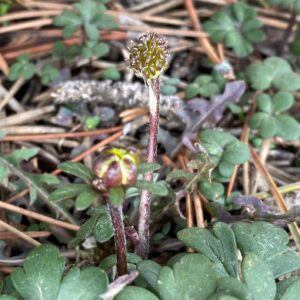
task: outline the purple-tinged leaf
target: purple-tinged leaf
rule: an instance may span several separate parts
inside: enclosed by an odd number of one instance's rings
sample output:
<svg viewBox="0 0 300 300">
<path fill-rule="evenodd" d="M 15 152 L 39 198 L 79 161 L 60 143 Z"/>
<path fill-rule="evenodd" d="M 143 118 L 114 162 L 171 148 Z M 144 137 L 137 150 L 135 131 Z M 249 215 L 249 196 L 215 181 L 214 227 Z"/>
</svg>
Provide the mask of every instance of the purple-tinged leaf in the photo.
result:
<svg viewBox="0 0 300 300">
<path fill-rule="evenodd" d="M 241 80 L 226 83 L 224 94 L 213 96 L 211 99 L 211 101 L 206 103 L 204 99 L 198 99 L 192 100 L 191 104 L 189 102 L 176 112 L 179 117 L 182 118 L 186 125 L 182 138 L 188 133 L 193 133 L 197 132 L 201 128 L 208 118 L 213 117 L 216 122 L 222 118 L 223 111 L 224 109 L 224 105 L 231 103 L 238 102 L 240 98 L 245 92 L 246 86 L 245 82 Z M 183 145 L 183 141 L 181 141 L 172 152 L 173 157 L 177 154 Z"/>
<path fill-rule="evenodd" d="M 256 215 L 260 215 L 262 216 L 270 213 L 274 213 L 274 209 L 265 204 L 259 199 L 254 196 L 246 195 L 244 196 L 241 195 L 234 197 L 233 200 L 232 200 L 234 204 L 243 207 L 247 207 L 254 208 L 256 211 Z"/>
</svg>

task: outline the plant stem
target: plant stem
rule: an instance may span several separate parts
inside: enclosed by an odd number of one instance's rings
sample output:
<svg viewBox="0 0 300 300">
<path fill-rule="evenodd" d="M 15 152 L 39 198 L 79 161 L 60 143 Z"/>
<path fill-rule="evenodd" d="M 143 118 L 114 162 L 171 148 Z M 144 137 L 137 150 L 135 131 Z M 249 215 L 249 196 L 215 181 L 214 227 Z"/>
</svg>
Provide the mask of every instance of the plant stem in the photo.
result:
<svg viewBox="0 0 300 300">
<path fill-rule="evenodd" d="M 157 141 L 159 121 L 159 115 L 160 93 L 160 86 L 159 79 L 153 79 L 150 84 L 149 89 L 149 106 L 150 110 L 149 123 L 149 141 L 147 159 L 147 163 L 155 163 L 157 154 Z M 151 193 L 145 190 L 141 190 L 141 195 L 139 211 L 138 232 L 140 238 L 140 242 L 136 249 L 136 253 L 145 259 L 148 257 L 149 249 L 149 245 L 150 235 L 149 231 L 150 217 L 150 213 L 152 197 Z M 149 181 L 153 181 L 153 172 L 147 172 L 144 177 L 144 180 Z"/>
<path fill-rule="evenodd" d="M 117 259 L 117 268 L 118 276 L 121 276 L 127 274 L 127 259 L 126 240 L 123 219 L 122 205 L 115 206 L 111 204 L 109 204 L 109 208 L 112 221 L 114 230 L 114 234 L 115 248 Z"/>
</svg>

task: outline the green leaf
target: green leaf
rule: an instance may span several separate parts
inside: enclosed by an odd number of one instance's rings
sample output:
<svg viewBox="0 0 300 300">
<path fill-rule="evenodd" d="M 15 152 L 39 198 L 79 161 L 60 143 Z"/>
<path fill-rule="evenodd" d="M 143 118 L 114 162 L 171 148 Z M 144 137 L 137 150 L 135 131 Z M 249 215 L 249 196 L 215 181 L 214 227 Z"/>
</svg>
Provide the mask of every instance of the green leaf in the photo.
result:
<svg viewBox="0 0 300 300">
<path fill-rule="evenodd" d="M 241 164 L 249 160 L 250 158 L 250 151 L 247 145 L 246 144 L 239 141 L 236 141 L 231 143 L 226 146 L 222 156 L 222 159 L 232 164 Z"/>
<path fill-rule="evenodd" d="M 280 113 L 286 111 L 292 107 L 294 103 L 294 98 L 292 94 L 288 92 L 279 92 L 275 94 L 272 100 L 272 111 L 275 113 Z"/>
<path fill-rule="evenodd" d="M 99 268 L 95 267 L 89 267 L 81 271 L 78 267 L 74 267 L 67 273 L 62 282 L 57 299 L 58 300 L 67 300 L 65 299 L 80 300 L 82 299 L 87 300 L 94 300 L 99 299 L 99 295 L 103 293 L 107 289 L 108 283 L 108 278 L 105 272 Z"/>
<path fill-rule="evenodd" d="M 280 57 L 270 57 L 264 60 L 264 64 L 269 70 L 272 75 L 272 82 L 273 80 L 273 79 L 278 78 L 282 75 L 287 74 L 292 72 L 292 69 L 290 65 L 287 61 Z"/>
<path fill-rule="evenodd" d="M 267 117 L 269 118 L 263 119 L 262 119 L 260 124 L 258 128 L 258 131 L 261 137 L 265 139 L 273 137 L 276 133 L 277 129 L 277 126 L 275 118 L 271 116 Z"/>
<path fill-rule="evenodd" d="M 97 58 L 102 57 L 108 54 L 109 52 L 109 46 L 105 43 L 98 43 L 94 48 L 94 53 Z"/>
<path fill-rule="evenodd" d="M 114 188 L 110 188 L 109 191 L 109 200 L 114 206 L 118 206 L 122 204 L 124 200 L 124 188 L 122 187 L 118 187 Z"/>
<path fill-rule="evenodd" d="M 191 173 L 180 169 L 176 169 L 167 174 L 166 181 L 169 182 L 176 180 L 182 180 L 189 181 L 193 179 L 194 175 Z"/>
<path fill-rule="evenodd" d="M 268 265 L 260 258 L 256 254 L 252 253 L 248 253 L 244 258 L 242 265 L 242 270 L 244 281 L 247 286 L 251 291 L 253 295 L 255 300 L 274 300 L 276 293 L 276 286 L 273 274 Z"/>
<path fill-rule="evenodd" d="M 156 295 L 145 289 L 140 287 L 133 286 L 129 286 L 124 289 L 123 288 L 122 292 L 117 295 L 116 300 L 159 300 L 159 299 Z"/>
<path fill-rule="evenodd" d="M 209 298 L 214 292 L 216 288 L 216 279 L 217 275 L 213 265 L 206 257 L 200 254 L 189 254 L 182 257 L 178 262 L 174 264 L 172 269 L 169 267 L 163 267 L 159 273 L 158 284 L 159 295 L 162 300 L 204 300 Z"/>
<path fill-rule="evenodd" d="M 223 264 L 226 270 L 231 276 L 238 277 L 238 262 L 236 253 L 237 251 L 236 241 L 235 238 L 234 233 L 230 227 L 230 226 L 226 224 L 221 222 L 217 222 L 213 227 L 212 232 L 215 236 L 221 243 L 222 251 L 223 253 L 221 261 Z"/>
<path fill-rule="evenodd" d="M 177 90 L 176 86 L 164 84 L 162 86 L 161 84 L 160 90 L 163 95 L 174 95 L 177 91 Z"/>
<path fill-rule="evenodd" d="M 177 78 L 173 77 L 175 78 L 169 78 L 163 81 L 163 84 L 168 85 L 176 86 L 180 84 L 180 80 L 181 79 Z"/>
<path fill-rule="evenodd" d="M 205 86 L 201 87 L 199 90 L 199 94 L 203 96 L 204 97 L 210 97 L 214 95 L 217 95 L 220 91 L 220 90 L 219 86 L 215 83 L 210 83 Z"/>
<path fill-rule="evenodd" d="M 110 255 L 104 258 L 99 265 L 99 267 L 106 271 L 107 271 L 117 265 L 117 257 L 114 253 L 113 255 Z M 142 260 L 139 256 L 134 253 L 128 253 L 127 251 L 127 264 L 135 265 L 139 264 Z"/>
<path fill-rule="evenodd" d="M 89 186 L 85 184 L 64 184 L 64 185 L 56 190 L 50 194 L 49 200 L 51 201 L 55 201 L 56 202 L 66 200 L 74 197 L 77 196 L 84 191 L 88 191 L 89 190 Z"/>
<path fill-rule="evenodd" d="M 211 82 L 212 82 L 212 76 L 208 75 L 200 75 L 198 76 L 197 76 L 193 82 L 194 83 L 198 85 L 199 86 L 203 86 L 201 87 L 205 86 Z"/>
<path fill-rule="evenodd" d="M 108 80 L 112 80 L 117 81 L 121 79 L 121 73 L 114 67 L 110 67 L 102 71 L 100 77 L 103 79 Z"/>
<path fill-rule="evenodd" d="M 191 247 L 198 252 L 208 257 L 211 261 L 215 263 L 218 276 L 232 276 L 237 277 L 238 264 L 236 254 L 236 243 L 235 238 L 233 232 L 228 225 L 224 223 L 218 222 L 213 228 L 212 232 L 206 229 L 200 228 L 187 228 L 180 231 L 177 234 L 178 239 L 184 243 L 187 247 Z"/>
<path fill-rule="evenodd" d="M 296 91 L 300 89 L 300 76 L 297 74 L 292 72 L 290 73 L 282 74 L 281 76 L 277 76 L 274 80 L 273 82 L 275 87 L 282 91 L 291 92 L 292 92 Z"/>
<path fill-rule="evenodd" d="M 59 288 L 65 265 L 64 258 L 61 257 L 58 249 L 50 245 L 44 245 L 36 248 L 29 254 L 24 263 L 22 268 L 15 269 L 11 276 L 13 283 L 17 290 L 25 300 L 50 300 L 57 299 Z"/>
<path fill-rule="evenodd" d="M 165 183 L 162 181 L 155 182 L 142 180 L 137 180 L 135 184 L 136 187 L 142 189 L 144 189 L 148 191 L 152 194 L 158 196 L 166 196 L 169 194 L 169 190 Z"/>
<path fill-rule="evenodd" d="M 86 190 L 80 193 L 76 199 L 75 204 L 77 210 L 80 211 L 84 210 L 91 206 L 94 201 L 99 198 L 99 193 L 98 193 L 92 189 L 88 189 L 90 190 Z"/>
<path fill-rule="evenodd" d="M 148 260 L 144 260 L 140 262 L 139 262 L 137 266 L 138 272 L 139 270 L 140 275 L 147 283 L 153 290 L 157 291 L 158 289 L 157 285 L 158 283 L 158 279 L 159 273 L 162 267 L 157 263 L 154 261 Z"/>
<path fill-rule="evenodd" d="M 79 230 L 76 234 L 76 238 L 71 241 L 69 245 L 70 247 L 74 247 L 89 237 L 93 235 L 98 242 L 103 243 L 109 240 L 113 235 L 113 229 L 110 215 L 106 206 L 101 206 L 98 208 L 98 212 L 89 219 L 82 225 L 81 225 Z"/>
<path fill-rule="evenodd" d="M 272 111 L 272 101 L 270 95 L 269 95 L 265 93 L 261 93 L 263 94 L 259 94 L 256 98 L 256 103 L 259 110 L 265 113 L 271 113 Z"/>
<path fill-rule="evenodd" d="M 232 48 L 238 57 L 244 57 L 252 52 L 253 50 L 252 42 L 261 42 L 264 38 L 264 32 L 261 30 L 262 24 L 256 17 L 255 10 L 250 6 L 244 3 L 238 2 L 232 5 L 227 6 L 213 15 L 210 20 L 204 23 L 203 27 L 210 35 L 211 40 L 214 42 L 223 42 L 227 47 Z"/>
<path fill-rule="evenodd" d="M 247 287 L 240 281 L 236 278 L 230 277 L 222 277 L 217 280 L 217 290 L 220 294 L 221 293 L 235 297 L 235 299 L 244 300 L 252 300 L 253 298 L 252 294 L 251 293 Z"/>
<path fill-rule="evenodd" d="M 223 195 L 225 191 L 224 186 L 224 185 L 218 182 L 214 182 L 214 181 L 212 182 L 204 182 L 200 184 L 199 188 L 202 194 L 207 198 L 212 201 L 216 200 L 217 199 Z"/>
<path fill-rule="evenodd" d="M 144 174 L 148 172 L 153 172 L 158 171 L 161 167 L 161 165 L 157 163 L 141 163 L 140 165 L 139 163 L 138 169 L 138 173 L 140 174 Z"/>
<path fill-rule="evenodd" d="M 53 19 L 53 24 L 56 26 L 65 26 L 69 25 L 76 26 L 78 29 L 80 25 L 81 27 L 82 22 L 81 18 L 74 12 L 70 10 L 64 9 L 66 10 L 63 10 L 62 14 L 58 16 Z"/>
<path fill-rule="evenodd" d="M 290 286 L 296 282 L 298 282 L 297 286 L 298 285 L 300 281 L 298 277 L 291 277 L 287 278 L 278 282 L 277 283 L 277 289 L 276 300 L 281 300 L 282 297 L 286 291 Z M 291 298 L 290 300 L 292 300 Z"/>
<path fill-rule="evenodd" d="M 272 79 L 273 79 L 272 74 L 273 76 L 271 68 L 268 67 L 263 64 L 252 64 L 247 67 L 246 72 L 246 76 L 253 89 L 258 90 L 265 90 L 271 87 Z"/>
<path fill-rule="evenodd" d="M 58 165 L 58 169 L 59 169 L 66 173 L 71 174 L 89 182 L 89 181 L 93 180 L 94 176 L 91 170 L 81 163 L 75 162 L 66 162 Z"/>
<path fill-rule="evenodd" d="M 234 169 L 235 165 L 228 162 L 224 160 L 222 160 L 218 166 L 218 171 L 222 177 L 231 177 L 234 171 Z"/>
<path fill-rule="evenodd" d="M 299 138 L 300 134 L 300 126 L 298 122 L 292 117 L 288 115 L 277 115 L 279 116 L 275 116 L 276 128 L 277 128 L 276 135 L 286 140 L 295 140 Z"/>
<path fill-rule="evenodd" d="M 97 115 L 93 115 L 95 116 L 90 116 L 86 118 L 84 122 L 85 124 L 86 129 L 91 130 L 96 129 L 100 122 L 101 122 L 101 118 Z"/>
<path fill-rule="evenodd" d="M 288 287 L 284 293 L 281 299 L 279 300 L 293 300 L 298 298 L 300 294 L 300 280 L 297 280 Z"/>
<path fill-rule="evenodd" d="M 7 160 L 11 162 L 14 166 L 18 166 L 21 161 L 23 160 L 27 161 L 29 160 L 38 154 L 39 150 L 39 148 L 25 148 L 26 147 L 16 150 L 11 154 L 6 156 Z"/>
<path fill-rule="evenodd" d="M 98 41 L 99 39 L 99 35 L 100 35 L 99 31 L 95 25 L 89 23 L 85 23 L 84 26 L 85 31 L 88 39 L 92 40 L 93 41 Z"/>
<path fill-rule="evenodd" d="M 186 97 L 187 99 L 191 99 L 197 96 L 199 92 L 199 85 L 195 83 L 192 83 L 188 85 L 187 86 L 185 90 Z"/>
<path fill-rule="evenodd" d="M 18 300 L 18 299 L 12 296 L 6 295 L 1 295 L 0 298 L 0 300 Z"/>
<path fill-rule="evenodd" d="M 55 185 L 60 183 L 60 181 L 57 176 L 50 174 L 45 173 L 41 175 L 37 175 L 34 177 L 38 177 L 38 182 L 40 183 L 44 183 L 48 185 Z"/>
<path fill-rule="evenodd" d="M 200 133 L 200 139 L 202 143 L 214 144 L 220 147 L 223 147 L 228 144 L 237 140 L 233 135 L 227 132 L 222 131 L 217 129 L 206 129 Z"/>
<path fill-rule="evenodd" d="M 250 252 L 252 252 L 261 257 L 271 268 L 275 278 L 279 277 L 279 276 L 300 268 L 300 257 L 297 256 L 296 253 L 287 246 L 288 242 L 288 236 L 286 231 L 271 224 L 263 222 L 255 222 L 251 224 L 240 222 L 233 225 L 232 228 L 235 234 L 238 246 L 241 251 L 243 256 Z"/>
</svg>

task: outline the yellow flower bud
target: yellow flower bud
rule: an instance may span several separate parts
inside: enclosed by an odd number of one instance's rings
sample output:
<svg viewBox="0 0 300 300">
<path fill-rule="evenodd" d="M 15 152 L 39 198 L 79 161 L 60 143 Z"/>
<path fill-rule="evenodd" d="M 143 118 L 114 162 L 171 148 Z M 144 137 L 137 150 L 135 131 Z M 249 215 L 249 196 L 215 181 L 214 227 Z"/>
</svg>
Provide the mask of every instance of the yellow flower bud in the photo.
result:
<svg viewBox="0 0 300 300">
<path fill-rule="evenodd" d="M 137 175 L 137 168 L 139 161 L 138 156 L 133 152 L 122 149 L 116 148 L 111 148 L 103 150 L 100 155 L 95 162 L 93 167 L 93 171 L 97 178 L 101 179 L 103 187 L 107 189 L 114 187 L 129 186 L 133 185 L 135 183 Z"/>
</svg>

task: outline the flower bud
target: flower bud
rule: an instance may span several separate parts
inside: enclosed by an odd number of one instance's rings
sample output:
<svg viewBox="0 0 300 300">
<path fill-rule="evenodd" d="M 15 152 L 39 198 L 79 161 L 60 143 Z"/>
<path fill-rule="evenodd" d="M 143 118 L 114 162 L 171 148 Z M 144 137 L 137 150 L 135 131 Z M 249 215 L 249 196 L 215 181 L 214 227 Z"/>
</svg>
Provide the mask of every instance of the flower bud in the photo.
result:
<svg viewBox="0 0 300 300">
<path fill-rule="evenodd" d="M 165 39 L 160 35 L 155 33 L 148 33 L 141 36 L 133 45 L 129 51 L 130 53 L 129 58 L 130 64 L 130 68 L 135 72 L 136 76 L 145 78 L 144 79 L 148 82 L 159 77 L 162 72 L 168 67 L 168 59 L 169 53 L 167 49 L 167 43 Z"/>
<path fill-rule="evenodd" d="M 137 167 L 139 162 L 138 157 L 135 153 L 131 151 L 127 151 L 123 149 L 115 148 L 110 148 L 103 151 L 95 162 L 93 167 L 93 171 L 97 178 L 101 179 L 101 183 L 106 190 L 113 187 L 130 186 L 134 184 L 136 180 L 137 174 Z"/>
</svg>

